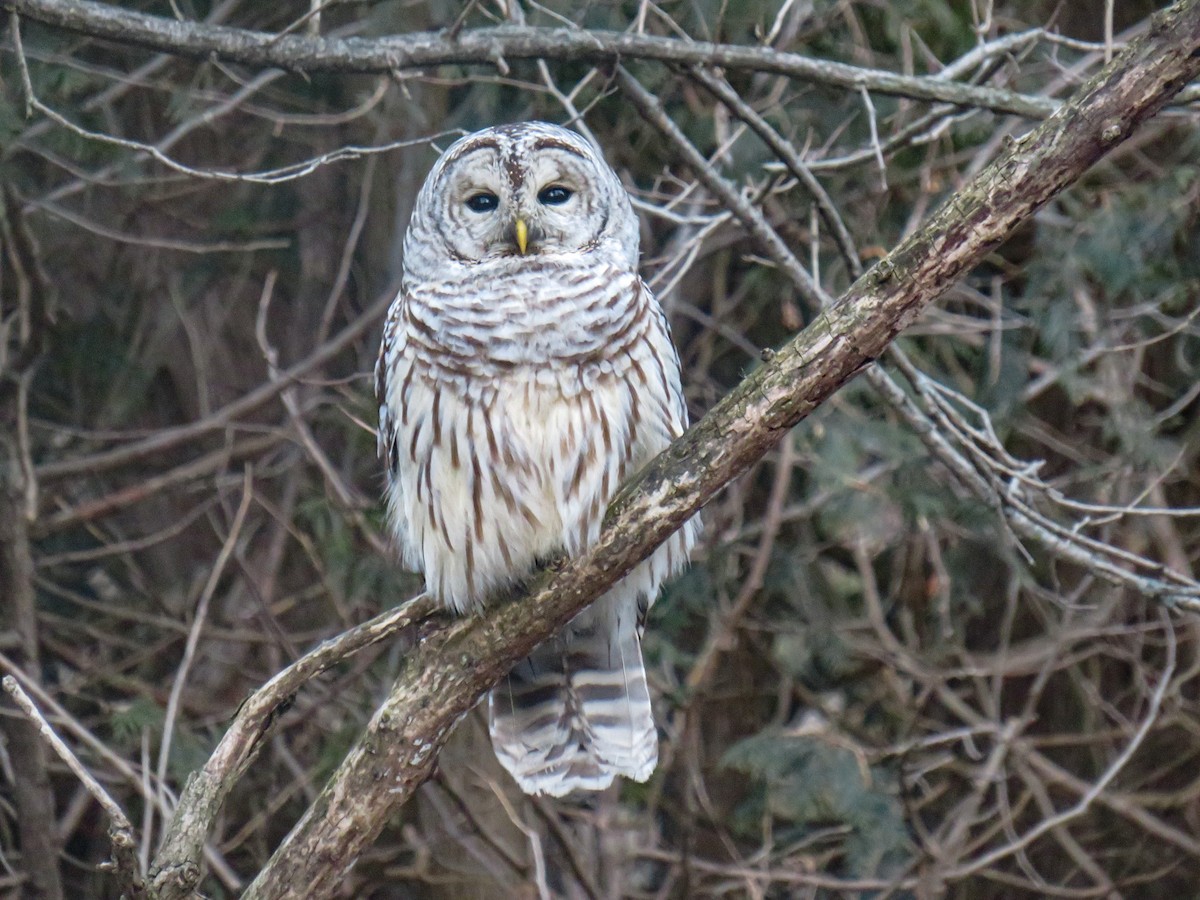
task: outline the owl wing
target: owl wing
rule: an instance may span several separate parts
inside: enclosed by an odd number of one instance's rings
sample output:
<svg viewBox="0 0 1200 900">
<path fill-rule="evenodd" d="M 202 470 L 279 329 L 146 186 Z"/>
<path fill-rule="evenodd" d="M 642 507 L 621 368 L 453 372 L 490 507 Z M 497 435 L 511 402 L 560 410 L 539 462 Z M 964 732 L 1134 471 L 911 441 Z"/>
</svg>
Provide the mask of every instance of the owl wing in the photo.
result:
<svg viewBox="0 0 1200 900">
<path fill-rule="evenodd" d="M 689 418 L 682 386 L 681 362 L 672 338 L 666 313 L 644 284 L 640 284 L 649 308 L 648 324 L 644 338 L 632 353 L 631 389 L 639 399 L 639 427 L 632 454 L 631 474 L 637 472 L 687 430 Z M 638 610 L 637 625 L 640 632 L 650 606 L 657 597 L 661 585 L 686 565 L 689 554 L 700 533 L 700 520 L 698 516 L 690 520 L 632 574 L 641 576 L 637 594 Z"/>
<path fill-rule="evenodd" d="M 392 528 L 405 562 L 410 568 L 419 565 L 419 561 L 411 551 L 404 518 L 395 514 L 401 507 L 400 482 L 397 476 L 400 459 L 400 429 L 405 400 L 402 390 L 393 391 L 394 387 L 408 382 L 413 362 L 408 352 L 407 326 L 403 312 L 404 297 L 401 293 L 390 307 L 385 321 L 380 350 L 374 373 L 376 399 L 378 408 L 377 453 L 385 468 L 387 480 L 387 498 Z"/>
<path fill-rule="evenodd" d="M 388 392 L 388 372 L 393 354 L 393 348 L 397 341 L 396 328 L 397 330 L 399 299 L 390 308 L 385 323 L 379 352 L 374 371 L 374 381 L 375 395 L 378 406 L 377 450 L 378 458 L 384 463 L 389 476 L 395 466 L 394 462 L 396 435 L 389 409 Z"/>
</svg>

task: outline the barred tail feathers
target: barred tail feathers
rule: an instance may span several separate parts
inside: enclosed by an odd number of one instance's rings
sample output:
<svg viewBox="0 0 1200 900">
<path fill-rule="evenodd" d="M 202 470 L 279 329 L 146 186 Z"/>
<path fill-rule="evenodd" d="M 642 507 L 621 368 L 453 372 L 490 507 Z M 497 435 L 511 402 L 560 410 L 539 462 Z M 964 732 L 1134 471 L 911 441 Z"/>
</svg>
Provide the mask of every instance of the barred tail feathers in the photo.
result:
<svg viewBox="0 0 1200 900">
<path fill-rule="evenodd" d="M 610 785 L 617 774 L 645 782 L 657 764 L 657 740 L 636 623 L 636 603 L 608 595 L 575 618 L 562 633 L 537 649 L 492 691 L 489 700 L 489 726 L 496 755 L 526 793 L 562 796 L 574 790 L 600 790 Z"/>
</svg>

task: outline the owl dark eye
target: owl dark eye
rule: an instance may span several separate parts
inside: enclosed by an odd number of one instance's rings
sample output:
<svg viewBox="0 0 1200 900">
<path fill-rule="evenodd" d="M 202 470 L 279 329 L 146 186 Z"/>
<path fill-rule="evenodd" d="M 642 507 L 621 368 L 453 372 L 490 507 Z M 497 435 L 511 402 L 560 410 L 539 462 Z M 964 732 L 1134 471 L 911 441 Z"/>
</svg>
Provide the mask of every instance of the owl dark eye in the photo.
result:
<svg viewBox="0 0 1200 900">
<path fill-rule="evenodd" d="M 551 185 L 541 190 L 538 195 L 539 202 L 544 205 L 554 206 L 563 204 L 571 197 L 573 192 L 567 188 L 559 185 Z"/>
<path fill-rule="evenodd" d="M 471 196 L 465 201 L 468 208 L 477 213 L 482 213 L 491 211 L 497 208 L 499 200 L 497 195 L 487 192 L 481 192 Z"/>
</svg>

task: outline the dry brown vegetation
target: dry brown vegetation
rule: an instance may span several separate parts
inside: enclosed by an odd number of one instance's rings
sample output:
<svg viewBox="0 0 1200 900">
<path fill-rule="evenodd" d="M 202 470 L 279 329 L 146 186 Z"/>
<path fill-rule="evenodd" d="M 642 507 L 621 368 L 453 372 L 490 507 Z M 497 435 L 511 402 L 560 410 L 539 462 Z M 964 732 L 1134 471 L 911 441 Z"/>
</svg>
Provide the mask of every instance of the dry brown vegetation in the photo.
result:
<svg viewBox="0 0 1200 900">
<path fill-rule="evenodd" d="M 438 147 L 465 129 L 536 116 L 587 129 L 627 181 L 643 219 L 643 271 L 670 313 L 695 419 L 709 411 L 875 263 L 1147 29 L 1154 2 L 787 0 L 598 3 L 426 2 L 148 3 L 160 44 L 112 7 L 0 0 L 9 17 L 0 52 L 0 659 L 96 783 L 91 791 L 13 705 L 0 708 L 0 897 L 117 897 L 104 792 L 129 816 L 114 857 L 125 873 L 150 870 L 188 775 L 204 766 L 247 695 L 314 647 L 419 593 L 420 578 L 398 571 L 383 528 L 370 377 L 409 206 Z M 985 258 L 906 331 L 883 362 L 847 384 L 707 506 L 703 548 L 653 609 L 646 644 L 662 729 L 662 765 L 649 785 L 624 784 L 586 802 L 521 798 L 492 757 L 478 711 L 463 719 L 416 797 L 397 811 L 337 888 L 344 897 L 1183 897 L 1200 881 L 1200 583 L 1200 326 L 1200 89 L 1192 85 Z M 271 728 L 209 829 L 201 891 L 215 898 L 243 892 L 336 770 L 416 651 L 417 626 L 346 656 L 263 714 Z M 386 35 L 409 35 L 412 58 L 387 60 Z"/>
</svg>

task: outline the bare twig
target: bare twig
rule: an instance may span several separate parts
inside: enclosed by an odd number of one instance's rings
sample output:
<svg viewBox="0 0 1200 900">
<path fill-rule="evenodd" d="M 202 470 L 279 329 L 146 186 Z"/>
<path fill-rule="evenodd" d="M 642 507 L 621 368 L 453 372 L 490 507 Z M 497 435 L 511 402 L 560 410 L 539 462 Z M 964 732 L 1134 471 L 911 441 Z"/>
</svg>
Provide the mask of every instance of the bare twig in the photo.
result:
<svg viewBox="0 0 1200 900">
<path fill-rule="evenodd" d="M 1131 587 L 1148 598 L 1200 611 L 1200 584 L 1182 579 L 1144 557 L 1087 537 L 1076 527 L 1064 526 L 1036 510 L 1019 488 L 1052 497 L 1065 506 L 1068 502 L 1041 481 L 1008 479 L 1018 473 L 1007 472 L 989 456 L 971 449 L 981 442 L 1006 458 L 1008 464 L 1024 473 L 1031 465 L 1008 458 L 995 438 L 985 411 L 972 404 L 972 410 L 984 423 L 982 432 L 956 427 L 947 404 L 936 400 L 939 393 L 966 400 L 920 373 L 898 346 L 888 347 L 888 359 L 897 366 L 925 401 L 923 407 L 913 403 L 895 381 L 878 366 L 868 367 L 865 377 L 931 450 L 973 492 L 1005 517 L 1006 527 L 1035 540 L 1048 551 L 1103 575 L 1109 581 Z M 729 208 L 808 302 L 819 309 L 831 302 L 824 290 L 814 281 L 758 209 L 708 165 L 706 161 L 663 112 L 657 100 L 627 73 L 620 73 L 620 83 L 642 114 L 683 154 L 705 185 Z M 697 79 L 751 127 L 807 189 L 837 237 L 838 247 L 852 275 L 862 271 L 851 239 L 826 194 L 792 147 L 761 117 L 716 77 L 696 72 Z M 946 438 L 959 435 L 963 453 Z"/>
<path fill-rule="evenodd" d="M 241 537 L 242 528 L 253 496 L 253 468 L 247 465 L 243 474 L 242 497 L 218 556 L 211 570 L 199 597 L 185 644 L 183 655 L 173 681 L 164 716 L 164 722 L 157 767 L 157 777 L 160 785 L 165 783 L 174 727 L 178 713 L 180 698 L 196 653 L 200 638 L 207 620 L 208 609 L 227 564 L 233 554 L 237 542 Z"/>
<path fill-rule="evenodd" d="M 278 379 L 266 382 L 245 395 L 200 420 L 173 428 L 160 430 L 151 436 L 112 450 L 46 464 L 37 468 L 38 477 L 43 482 L 105 470 L 130 464 L 228 427 L 238 419 L 275 398 L 285 388 L 343 352 L 379 321 L 392 301 L 393 295 L 389 292 L 381 296 L 357 318 L 332 338 L 318 347 L 306 358 L 279 373 Z"/>
<path fill-rule="evenodd" d="M 35 725 L 40 736 L 55 752 L 101 806 L 110 820 L 109 836 L 111 841 L 113 857 L 112 867 L 122 889 L 131 900 L 141 900 L 147 896 L 143 876 L 136 854 L 137 841 L 132 825 L 122 809 L 91 774 L 49 724 L 26 693 L 12 676 L 6 675 L 2 680 L 3 688 Z"/>
<path fill-rule="evenodd" d="M 0 634 L 9 639 L 17 666 L 31 679 L 42 678 L 39 626 L 30 525 L 36 509 L 38 484 L 33 471 L 28 440 L 28 383 L 42 354 L 45 334 L 50 322 L 50 293 L 33 240 L 6 184 L 0 199 L 0 265 L 5 276 L 13 278 L 0 302 Z M 28 860 L 26 895 L 53 900 L 63 897 L 58 861 L 61 846 L 54 815 L 54 796 L 44 747 L 33 724 L 12 712 L 9 702 L 0 700 L 0 722 L 13 784 L 12 791 L 23 856 Z"/>
</svg>

